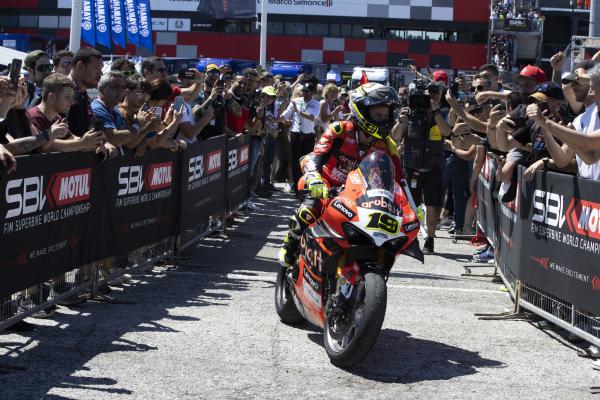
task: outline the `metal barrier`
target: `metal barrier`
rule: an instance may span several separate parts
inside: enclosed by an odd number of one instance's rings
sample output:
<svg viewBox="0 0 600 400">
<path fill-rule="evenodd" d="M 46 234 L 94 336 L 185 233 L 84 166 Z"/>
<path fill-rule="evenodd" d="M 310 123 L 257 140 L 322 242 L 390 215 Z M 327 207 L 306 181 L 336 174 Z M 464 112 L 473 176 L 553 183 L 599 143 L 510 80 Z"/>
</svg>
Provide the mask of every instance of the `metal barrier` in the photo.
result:
<svg viewBox="0 0 600 400">
<path fill-rule="evenodd" d="M 494 178 L 498 164 L 495 157 L 492 153 L 488 153 L 486 163 L 479 179 L 478 193 L 479 207 L 488 207 L 478 213 L 478 225 L 495 249 L 495 265 L 497 271 L 515 303 L 516 309 L 523 308 L 549 321 L 571 333 L 595 345 L 600 347 L 600 315 L 584 310 L 579 306 L 539 287 L 542 283 L 535 284 L 535 280 L 528 276 L 522 268 L 528 268 L 527 263 L 523 260 L 530 258 L 531 252 L 525 253 L 526 247 L 521 247 L 521 242 L 527 239 L 523 234 L 515 237 L 502 232 L 502 218 L 512 211 L 495 196 L 495 187 L 500 184 Z M 520 225 L 521 230 L 526 227 L 528 211 L 522 214 L 515 212 L 515 226 Z M 552 189 L 556 192 L 561 194 L 557 179 L 565 179 L 563 174 L 563 178 L 554 177 Z M 519 201 L 522 208 L 527 197 L 522 197 Z M 507 251 L 507 240 L 512 240 L 513 243 Z M 518 252 L 524 257 L 516 257 L 510 252 Z M 579 183 L 578 192 L 582 193 L 583 187 Z M 546 254 L 543 256 L 552 258 L 554 254 Z M 492 201 L 484 201 L 491 196 Z M 524 232 L 515 228 L 514 232 Z M 571 258 L 577 255 L 569 253 Z"/>
<path fill-rule="evenodd" d="M 600 347 L 600 316 L 578 309 L 572 304 L 562 299 L 532 285 L 527 283 L 521 283 L 521 289 L 520 306 L 534 313 L 581 338 L 599 347 Z"/>
<path fill-rule="evenodd" d="M 49 280 L 15 293 L 8 297 L 0 299 L 0 331 L 22 320 L 65 300 L 78 296 L 85 298 L 103 300 L 110 302 L 120 302 L 100 295 L 98 289 L 103 285 L 123 277 L 128 274 L 133 275 L 150 267 L 159 261 L 172 257 L 176 259 L 182 250 L 191 246 L 216 231 L 224 231 L 225 219 L 231 216 L 245 206 L 245 201 L 235 211 L 223 216 L 214 225 L 200 226 L 198 231 L 189 231 L 131 251 L 126 254 L 113 256 L 86 266 L 80 267 L 59 275 Z"/>
</svg>

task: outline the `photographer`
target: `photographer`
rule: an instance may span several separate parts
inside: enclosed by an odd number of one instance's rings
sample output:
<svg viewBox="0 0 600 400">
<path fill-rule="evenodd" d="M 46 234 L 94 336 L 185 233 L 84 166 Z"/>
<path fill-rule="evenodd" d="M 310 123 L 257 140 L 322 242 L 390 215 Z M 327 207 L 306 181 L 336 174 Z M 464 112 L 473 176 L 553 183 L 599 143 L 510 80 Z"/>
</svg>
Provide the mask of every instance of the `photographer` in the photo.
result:
<svg viewBox="0 0 600 400">
<path fill-rule="evenodd" d="M 451 129 L 439 110 L 442 93 L 442 87 L 437 83 L 424 80 L 415 80 L 410 84 L 408 98 L 409 107 L 402 110 L 400 117 L 394 129 L 396 135 L 404 144 L 403 159 L 406 176 L 411 188 L 412 195 L 417 205 L 421 204 L 423 199 L 427 208 L 426 214 L 427 236 L 423 251 L 428 254 L 434 254 L 434 241 L 436 225 L 440 214 L 443 200 L 443 188 L 442 177 L 444 137 L 450 137 Z"/>
</svg>

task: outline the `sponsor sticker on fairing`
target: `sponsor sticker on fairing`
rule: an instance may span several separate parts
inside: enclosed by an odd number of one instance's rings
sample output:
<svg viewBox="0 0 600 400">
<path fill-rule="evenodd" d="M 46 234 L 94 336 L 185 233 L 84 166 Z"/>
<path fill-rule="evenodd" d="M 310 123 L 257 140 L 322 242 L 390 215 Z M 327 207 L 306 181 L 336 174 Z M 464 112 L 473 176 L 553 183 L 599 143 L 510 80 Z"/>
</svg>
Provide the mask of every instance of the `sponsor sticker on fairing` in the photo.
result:
<svg viewBox="0 0 600 400">
<path fill-rule="evenodd" d="M 321 298 L 318 293 L 317 294 L 306 280 L 303 280 L 303 291 L 308 300 L 309 300 L 313 303 L 318 307 L 322 306 Z"/>
</svg>

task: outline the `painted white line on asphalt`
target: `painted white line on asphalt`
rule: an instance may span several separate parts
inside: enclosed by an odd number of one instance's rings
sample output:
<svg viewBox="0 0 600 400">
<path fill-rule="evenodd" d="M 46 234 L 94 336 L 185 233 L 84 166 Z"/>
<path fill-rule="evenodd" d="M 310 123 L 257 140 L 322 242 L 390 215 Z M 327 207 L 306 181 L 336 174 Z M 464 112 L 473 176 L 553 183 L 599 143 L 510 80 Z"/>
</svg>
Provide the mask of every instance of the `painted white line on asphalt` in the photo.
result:
<svg viewBox="0 0 600 400">
<path fill-rule="evenodd" d="M 425 286 L 417 285 L 389 285 L 388 283 L 387 287 L 390 288 L 415 289 L 422 290 L 428 290 L 447 291 L 456 292 L 479 293 L 485 293 L 500 294 L 505 295 L 507 294 L 499 290 L 479 289 L 456 288 L 450 287 Z"/>
</svg>

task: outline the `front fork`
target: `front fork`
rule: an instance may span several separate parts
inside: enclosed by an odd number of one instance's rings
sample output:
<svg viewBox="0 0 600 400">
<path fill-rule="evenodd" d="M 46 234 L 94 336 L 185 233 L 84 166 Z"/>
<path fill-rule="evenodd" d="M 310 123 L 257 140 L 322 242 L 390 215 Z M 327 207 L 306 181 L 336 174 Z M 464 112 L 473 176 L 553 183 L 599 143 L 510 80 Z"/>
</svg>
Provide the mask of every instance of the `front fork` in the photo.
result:
<svg viewBox="0 0 600 400">
<path fill-rule="evenodd" d="M 330 306 L 328 312 L 333 314 L 343 312 L 344 305 L 351 299 L 360 271 L 358 263 L 354 262 L 352 264 L 337 268 L 335 276 L 335 286 L 331 300 Z"/>
</svg>

